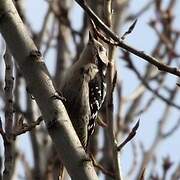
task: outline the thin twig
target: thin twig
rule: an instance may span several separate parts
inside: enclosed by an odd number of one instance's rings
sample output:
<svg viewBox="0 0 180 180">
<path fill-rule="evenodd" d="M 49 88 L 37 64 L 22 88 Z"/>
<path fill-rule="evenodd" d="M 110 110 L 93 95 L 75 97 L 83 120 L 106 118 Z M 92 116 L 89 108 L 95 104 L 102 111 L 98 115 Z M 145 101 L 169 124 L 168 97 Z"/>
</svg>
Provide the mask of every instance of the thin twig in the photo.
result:
<svg viewBox="0 0 180 180">
<path fill-rule="evenodd" d="M 95 167 L 101 171 L 102 173 L 111 177 L 114 179 L 115 177 L 114 173 L 111 172 L 104 168 L 102 165 L 98 164 L 92 154 L 90 156 L 93 164 L 94 166 Z"/>
<path fill-rule="evenodd" d="M 131 25 L 127 31 L 122 35 L 121 39 L 124 40 L 125 39 L 127 35 L 131 34 L 135 27 L 137 22 L 137 18 Z"/>
<path fill-rule="evenodd" d="M 164 138 L 169 137 L 176 131 L 177 131 L 177 130 L 180 126 L 180 118 L 179 118 L 175 125 L 167 132 L 166 133 L 162 133 L 162 137 Z"/>
<path fill-rule="evenodd" d="M 145 173 L 146 169 L 144 168 L 142 172 L 139 180 L 145 180 Z"/>
<path fill-rule="evenodd" d="M 122 151 L 121 150 L 127 143 L 133 139 L 136 134 L 137 129 L 138 129 L 140 121 L 140 119 L 139 119 L 131 131 L 128 136 L 117 148 L 118 151 Z"/>
<path fill-rule="evenodd" d="M 18 130 L 17 130 L 14 132 L 13 133 L 14 138 L 19 135 L 23 134 L 29 131 L 30 131 L 42 122 L 43 120 L 42 116 L 41 116 L 36 120 L 38 121 L 32 122 L 32 123 L 28 125 L 26 124 L 22 124 L 22 128 Z"/>
<path fill-rule="evenodd" d="M 162 180 L 166 180 L 167 178 L 167 173 L 172 166 L 173 164 L 173 162 L 171 161 L 169 156 L 168 156 L 163 159 L 163 163 L 162 167 L 163 169 L 163 173 Z"/>
<path fill-rule="evenodd" d="M 131 59 L 131 58 L 128 57 L 128 54 L 125 55 L 127 55 L 126 58 L 126 62 L 128 62 L 130 69 L 131 67 L 140 81 L 141 79 L 142 84 L 150 91 L 159 98 L 167 104 L 172 106 L 178 109 L 180 109 L 180 106 L 176 104 L 173 102 L 171 101 L 173 100 L 169 100 L 160 94 L 159 94 L 157 90 L 152 89 L 151 87 L 141 75 L 134 65 Z"/>
</svg>

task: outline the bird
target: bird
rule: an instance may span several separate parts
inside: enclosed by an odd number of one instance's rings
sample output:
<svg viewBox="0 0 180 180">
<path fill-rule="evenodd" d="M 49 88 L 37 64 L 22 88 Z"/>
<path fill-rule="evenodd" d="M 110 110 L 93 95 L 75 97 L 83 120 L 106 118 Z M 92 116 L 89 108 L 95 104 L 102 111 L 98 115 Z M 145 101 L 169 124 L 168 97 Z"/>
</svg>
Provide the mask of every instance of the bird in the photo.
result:
<svg viewBox="0 0 180 180">
<path fill-rule="evenodd" d="M 64 75 L 63 81 L 60 88 L 61 92 L 66 100 L 64 103 L 73 126 L 78 136 L 83 147 L 87 151 L 88 144 L 90 136 L 93 134 L 98 113 L 105 99 L 106 93 L 106 78 L 108 62 L 107 52 L 105 47 L 89 32 L 89 38 L 88 42 L 80 55 L 79 59 L 72 65 L 67 69 Z"/>
</svg>

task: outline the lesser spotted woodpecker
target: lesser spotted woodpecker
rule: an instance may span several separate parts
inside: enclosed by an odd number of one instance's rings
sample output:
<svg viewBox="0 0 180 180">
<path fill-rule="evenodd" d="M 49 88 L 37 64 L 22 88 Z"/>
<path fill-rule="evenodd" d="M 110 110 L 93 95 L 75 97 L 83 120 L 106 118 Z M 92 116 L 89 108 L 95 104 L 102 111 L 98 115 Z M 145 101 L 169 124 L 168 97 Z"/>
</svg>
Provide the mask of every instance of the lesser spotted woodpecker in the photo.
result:
<svg viewBox="0 0 180 180">
<path fill-rule="evenodd" d="M 90 136 L 94 132 L 96 118 L 105 98 L 106 92 L 106 82 L 105 78 L 107 70 L 108 60 L 106 50 L 100 42 L 90 35 L 89 36 L 89 40 L 86 46 L 80 56 L 79 60 L 74 63 L 65 73 L 64 80 L 61 86 L 61 91 L 66 100 L 65 102 L 65 106 L 69 115 L 75 130 L 85 150 L 87 150 L 88 141 Z"/>
</svg>

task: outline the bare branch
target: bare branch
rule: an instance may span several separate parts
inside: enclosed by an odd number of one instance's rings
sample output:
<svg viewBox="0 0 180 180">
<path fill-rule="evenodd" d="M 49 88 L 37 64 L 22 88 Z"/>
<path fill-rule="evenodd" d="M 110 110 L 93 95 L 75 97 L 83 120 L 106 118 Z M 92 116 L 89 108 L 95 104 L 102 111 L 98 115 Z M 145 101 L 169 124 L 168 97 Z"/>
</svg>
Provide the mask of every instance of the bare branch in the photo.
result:
<svg viewBox="0 0 180 180">
<path fill-rule="evenodd" d="M 111 172 L 105 169 L 102 165 L 98 164 L 92 154 L 91 157 L 94 167 L 96 167 L 98 169 L 104 174 L 113 178 L 114 180 L 115 176 L 112 172 Z"/>
<path fill-rule="evenodd" d="M 78 138 L 70 120 L 66 110 L 61 100 L 51 98 L 56 92 L 52 81 L 46 66 L 40 52 L 39 52 L 24 26 L 11 0 L 0 0 L 0 30 L 2 35 L 6 41 L 11 52 L 18 64 L 26 80 L 27 85 L 32 95 L 34 96 L 44 118 L 50 136 L 52 140 L 55 145 L 58 155 L 63 162 L 67 170 L 71 177 L 74 177 L 74 179 L 98 179 L 95 171 L 90 160 L 86 154 Z"/>
<path fill-rule="evenodd" d="M 145 180 L 145 173 L 146 169 L 144 168 L 141 175 L 139 180 Z"/>
<path fill-rule="evenodd" d="M 122 174 L 120 166 L 120 162 L 117 149 L 116 150 L 117 145 L 116 144 L 114 130 L 114 117 L 113 119 L 114 108 L 113 93 L 116 82 L 117 77 L 114 57 L 114 47 L 110 44 L 109 43 L 108 50 L 108 57 L 109 61 L 107 69 L 107 74 L 106 78 L 107 84 L 106 103 L 106 117 L 108 121 L 108 127 L 107 131 L 108 133 L 109 139 L 112 149 L 112 159 L 113 157 L 112 166 L 114 171 L 115 177 L 116 180 L 122 180 Z M 111 28 L 112 28 L 112 0 L 104 0 L 103 3 L 104 22 Z"/>
<path fill-rule="evenodd" d="M 124 146 L 130 141 L 133 139 L 136 134 L 136 132 L 139 126 L 140 120 L 140 118 L 132 129 L 128 136 L 117 148 L 118 151 L 121 151 Z"/>
<path fill-rule="evenodd" d="M 131 25 L 128 30 L 129 31 L 127 31 L 122 35 L 121 39 L 124 40 L 125 39 L 127 35 L 131 34 L 135 27 L 137 22 L 137 18 Z"/>
<path fill-rule="evenodd" d="M 176 124 L 175 122 L 175 124 L 168 132 L 164 133 L 162 133 L 162 137 L 165 138 L 171 136 L 180 126 L 180 117 L 177 122 Z"/>
<path fill-rule="evenodd" d="M 8 48 L 6 46 L 6 51 L 4 57 L 5 64 L 6 68 L 5 75 L 5 89 L 4 87 L 5 95 L 5 133 L 4 131 L 6 138 L 10 141 L 5 140 L 4 143 L 4 153 L 5 159 L 4 164 L 3 179 L 5 179 L 9 180 L 12 178 L 14 167 L 13 168 L 14 154 L 14 142 L 12 139 L 13 120 L 13 87 L 14 83 L 13 70 L 13 65 L 12 56 Z"/>
<path fill-rule="evenodd" d="M 115 41 L 115 44 L 113 45 L 116 45 L 130 52 L 148 62 L 152 64 L 157 67 L 160 71 L 164 71 L 177 76 L 180 77 L 180 69 L 176 67 L 171 67 L 162 63 L 161 61 L 149 55 L 142 51 L 140 51 L 132 47 L 125 43 L 121 40 L 120 39 L 109 27 L 104 24 L 101 20 L 91 9 L 84 0 L 75 0 L 86 12 L 92 20 L 93 20 L 97 27 L 99 27 L 104 33 Z"/>
<path fill-rule="evenodd" d="M 32 124 L 28 124 L 28 125 L 23 123 L 22 121 L 22 125 L 21 123 L 20 127 L 18 127 L 18 129 L 13 132 L 13 135 L 15 139 L 16 137 L 16 136 L 20 135 L 32 130 L 33 129 L 43 121 L 43 119 L 41 115 L 37 120 L 37 121 L 30 123 Z"/>
<path fill-rule="evenodd" d="M 167 173 L 169 169 L 170 169 L 173 164 L 173 162 L 171 161 L 169 156 L 168 156 L 163 159 L 163 163 L 162 168 L 163 166 L 163 175 L 162 180 L 166 180 L 167 176 Z"/>
<path fill-rule="evenodd" d="M 163 101 L 167 103 L 165 104 L 168 104 L 178 109 L 180 109 L 180 105 L 178 105 L 173 102 L 171 101 L 173 100 L 169 100 L 160 94 L 159 94 L 157 90 L 153 90 L 149 84 L 147 83 L 145 79 L 144 80 L 142 76 L 141 78 L 141 75 L 136 68 L 133 63 L 130 57 L 129 58 L 129 54 L 127 51 L 126 56 L 126 60 L 129 64 L 129 67 L 132 68 L 135 73 L 139 79 L 140 79 L 144 86 L 154 94 Z"/>
</svg>

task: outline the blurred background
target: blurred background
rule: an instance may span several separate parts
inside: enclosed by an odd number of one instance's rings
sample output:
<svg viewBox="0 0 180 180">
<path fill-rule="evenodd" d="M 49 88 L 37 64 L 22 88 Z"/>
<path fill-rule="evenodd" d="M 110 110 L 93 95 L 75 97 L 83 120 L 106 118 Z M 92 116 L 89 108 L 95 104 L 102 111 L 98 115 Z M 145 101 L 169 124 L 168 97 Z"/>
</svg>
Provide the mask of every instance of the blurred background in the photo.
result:
<svg viewBox="0 0 180 180">
<path fill-rule="evenodd" d="M 176 76 L 160 71 L 155 67 L 136 56 L 116 46 L 113 51 L 113 58 L 115 62 L 117 71 L 117 83 L 113 95 L 114 108 L 112 124 L 116 140 L 118 145 L 125 139 L 138 120 L 140 120 L 140 124 L 135 137 L 123 147 L 123 149 L 117 154 L 122 176 L 125 180 L 133 180 L 140 179 L 144 171 L 145 179 L 159 180 L 163 179 L 172 180 L 180 180 L 180 131 L 179 127 L 180 123 L 180 87 L 176 84 L 180 82 Z M 62 80 L 63 73 L 73 62 L 77 60 L 83 48 L 86 44 L 88 40 L 89 22 L 88 17 L 76 2 L 71 0 L 38 0 L 16 0 L 14 3 L 19 13 L 31 36 L 44 57 L 45 62 L 58 90 Z M 180 1 L 176 0 L 112 0 L 112 29 L 120 37 L 125 33 L 137 18 L 137 22 L 132 32 L 125 37 L 124 42 L 139 50 L 151 55 L 166 64 L 180 68 L 180 22 Z M 54 180 L 58 178 L 59 170 L 62 166 L 56 155 L 55 151 L 47 132 L 43 122 L 31 130 L 16 136 L 11 143 L 12 164 L 10 172 L 12 180 L 25 179 L 29 180 L 40 179 Z M 12 98 L 13 102 L 12 119 L 13 119 L 12 132 L 16 132 L 18 128 L 31 125 L 39 118 L 40 112 L 34 100 L 27 91 L 25 81 L 16 64 L 12 61 L 12 75 L 15 80 L 12 84 L 13 88 Z M 114 174 L 112 149 L 108 134 L 109 134 L 109 128 L 103 127 L 97 125 L 96 130 L 91 139 L 89 151 L 94 157 L 94 164 L 100 179 L 104 179 L 109 180 L 114 179 Z M 2 123 L 1 132 L 5 131 L 7 102 L 5 78 L 7 67 L 4 60 L 4 54 L 7 54 L 5 42 L 0 35 L 0 115 Z M 87 0 L 88 4 L 101 19 L 105 19 L 104 14 L 104 0 Z M 3 138 L 0 138 L 0 166 L 2 174 L 6 164 L 4 163 L 6 152 Z M 107 122 L 104 107 L 99 115 L 106 124 Z"/>
</svg>

